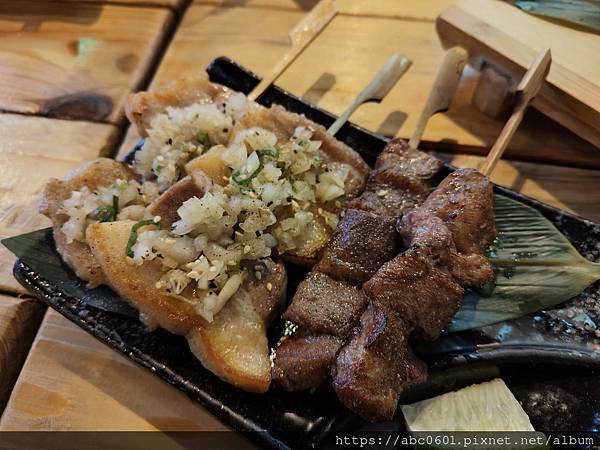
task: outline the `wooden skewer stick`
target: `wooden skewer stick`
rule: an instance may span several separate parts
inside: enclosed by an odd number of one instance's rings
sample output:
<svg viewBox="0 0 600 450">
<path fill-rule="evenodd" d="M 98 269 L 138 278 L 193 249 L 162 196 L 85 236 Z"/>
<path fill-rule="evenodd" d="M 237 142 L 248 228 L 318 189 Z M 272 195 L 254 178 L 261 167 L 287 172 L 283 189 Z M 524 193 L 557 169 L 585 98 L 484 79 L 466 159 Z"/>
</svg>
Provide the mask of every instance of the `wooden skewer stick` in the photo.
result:
<svg viewBox="0 0 600 450">
<path fill-rule="evenodd" d="M 339 130 L 349 119 L 355 110 L 361 105 L 366 102 L 373 101 L 381 102 L 397 82 L 408 69 L 412 63 L 409 59 L 396 52 L 377 73 L 368 85 L 363 89 L 346 109 L 332 125 L 327 129 L 327 134 L 334 136 Z"/>
<path fill-rule="evenodd" d="M 490 175 L 522 120 L 525 112 L 529 104 L 539 91 L 545 79 L 550 67 L 552 58 L 550 49 L 547 49 L 540 53 L 532 65 L 531 65 L 518 85 L 516 93 L 517 97 L 516 104 L 511 116 L 509 118 L 480 168 L 480 172 L 486 176 Z"/>
<path fill-rule="evenodd" d="M 467 51 L 461 47 L 452 47 L 446 53 L 440 67 L 426 103 L 420 116 L 417 125 L 409 142 L 409 146 L 415 149 L 418 147 L 426 126 L 429 120 L 434 114 L 448 110 L 452 102 L 468 57 Z"/>
<path fill-rule="evenodd" d="M 338 12 L 338 8 L 334 0 L 321 0 L 289 33 L 291 47 L 268 75 L 264 77 L 248 96 L 249 99 L 254 101 L 270 86 L 319 34 L 334 17 Z"/>
</svg>

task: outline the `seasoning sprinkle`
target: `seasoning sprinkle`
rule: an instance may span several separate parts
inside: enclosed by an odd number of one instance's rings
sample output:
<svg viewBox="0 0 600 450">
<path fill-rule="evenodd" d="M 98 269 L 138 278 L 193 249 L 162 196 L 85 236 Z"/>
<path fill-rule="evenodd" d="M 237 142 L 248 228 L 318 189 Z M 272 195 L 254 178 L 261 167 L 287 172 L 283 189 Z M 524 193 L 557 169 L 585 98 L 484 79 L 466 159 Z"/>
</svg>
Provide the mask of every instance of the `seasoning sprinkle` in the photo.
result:
<svg viewBox="0 0 600 450">
<path fill-rule="evenodd" d="M 145 226 L 152 225 L 157 225 L 160 220 L 160 216 L 155 216 L 154 219 L 149 219 L 140 221 L 136 223 L 132 226 L 129 238 L 127 243 L 126 250 L 126 255 L 132 258 L 134 257 L 134 254 L 132 248 L 137 241 L 138 235 L 138 229 Z"/>
</svg>

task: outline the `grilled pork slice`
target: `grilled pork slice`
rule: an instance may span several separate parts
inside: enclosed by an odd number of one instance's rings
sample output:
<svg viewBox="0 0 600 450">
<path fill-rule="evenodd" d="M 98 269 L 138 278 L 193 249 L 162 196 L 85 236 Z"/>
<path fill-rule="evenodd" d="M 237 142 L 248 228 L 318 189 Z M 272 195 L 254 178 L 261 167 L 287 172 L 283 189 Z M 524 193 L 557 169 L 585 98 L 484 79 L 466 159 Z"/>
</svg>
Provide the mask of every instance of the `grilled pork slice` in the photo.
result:
<svg viewBox="0 0 600 450">
<path fill-rule="evenodd" d="M 358 153 L 342 142 L 327 134 L 324 127 L 309 120 L 305 116 L 290 112 L 278 105 L 274 105 L 267 109 L 257 109 L 247 112 L 236 124 L 236 128 L 242 129 L 254 127 L 259 127 L 271 131 L 277 136 L 278 142 L 284 143 L 289 141 L 297 127 L 305 127 L 314 131 L 311 139 L 315 141 L 321 141 L 321 149 L 327 156 L 330 162 L 346 163 L 351 169 L 345 183 L 346 198 L 354 198 L 363 191 L 367 177 L 370 171 L 369 167 Z"/>
<path fill-rule="evenodd" d="M 154 216 L 160 216 L 161 220 L 161 225 L 165 228 L 171 229 L 172 224 L 180 219 L 177 210 L 185 201 L 193 197 L 202 198 L 206 192 L 210 190 L 212 183 L 208 177 L 201 172 L 194 172 L 175 183 L 164 192 L 148 206 L 148 211 Z"/>
<path fill-rule="evenodd" d="M 346 211 L 325 251 L 315 270 L 328 274 L 336 280 L 344 280 L 353 285 L 360 285 L 371 277 L 379 268 L 382 264 L 391 259 L 397 254 L 400 248 L 400 238 L 395 229 L 395 219 L 388 217 L 384 217 L 365 211 L 351 209 Z"/>
<path fill-rule="evenodd" d="M 126 114 L 131 123 L 136 125 L 139 135 L 143 137 L 147 137 L 147 131 L 150 127 L 151 120 L 156 114 L 164 112 L 167 107 L 184 107 L 196 103 L 222 103 L 235 93 L 224 86 L 209 82 L 207 75 L 203 73 L 195 78 L 186 78 L 173 81 L 162 88 L 152 92 L 139 92 L 129 96 L 125 105 Z"/>
<path fill-rule="evenodd" d="M 109 185 L 118 179 L 127 180 L 133 180 L 137 177 L 133 171 L 126 166 L 114 160 L 106 158 L 100 158 L 82 165 L 66 176 L 64 180 L 50 179 L 43 193 L 39 211 L 51 219 L 53 226 L 53 234 L 57 250 L 66 264 L 74 270 L 78 277 L 88 282 L 88 286 L 92 288 L 104 283 L 105 279 L 102 270 L 92 254 L 87 243 L 79 241 L 67 242 L 67 238 L 62 230 L 62 226 L 69 220 L 69 216 L 62 211 L 61 207 L 64 201 L 71 197 L 72 193 L 86 187 L 92 192 L 100 187 Z"/>
<path fill-rule="evenodd" d="M 299 285 L 294 295 L 292 302 L 283 315 L 284 318 L 305 329 L 309 330 L 313 333 L 331 335 L 343 338 L 348 336 L 369 301 L 361 290 L 346 283 L 338 281 L 323 273 L 315 272 L 310 272 L 306 278 Z M 276 359 L 276 363 L 279 357 L 279 352 Z"/>
<path fill-rule="evenodd" d="M 192 352 L 199 358 L 203 365 L 225 381 L 246 390 L 254 392 L 265 392 L 270 384 L 270 362 L 266 331 L 269 322 L 285 295 L 286 275 L 284 266 L 269 260 L 265 262 L 265 271 L 260 281 L 253 278 L 247 279 L 236 293 L 210 323 L 197 313 L 190 293 L 185 291 L 179 296 L 154 288 L 162 274 L 160 262 L 155 260 L 147 261 L 141 266 L 130 263 L 125 256 L 125 251 L 134 221 L 119 221 L 89 225 L 86 234 L 87 240 L 111 287 L 140 312 L 140 319 L 150 327 L 160 326 L 173 333 L 186 336 Z"/>
<path fill-rule="evenodd" d="M 451 276 L 434 266 L 428 258 L 421 256 L 414 252 L 409 251 L 384 264 L 374 276 L 363 285 L 363 289 L 369 298 L 377 305 L 397 313 L 409 329 L 414 329 L 422 336 L 432 340 L 437 338 L 444 327 L 452 318 L 458 309 L 464 292 L 461 286 L 455 282 Z"/>
<path fill-rule="evenodd" d="M 414 356 L 408 346 L 407 339 L 410 329 L 396 314 L 382 307 L 371 303 L 362 316 L 358 330 L 339 352 L 333 372 L 334 376 L 333 386 L 339 399 L 350 409 L 366 419 L 372 421 L 391 420 L 396 409 L 399 395 L 407 385 L 422 383 L 427 379 L 426 365 Z"/>
<path fill-rule="evenodd" d="M 318 387 L 330 378 L 331 368 L 335 361 L 336 355 L 343 342 L 340 338 L 328 335 L 306 336 L 294 336 L 284 340 L 277 348 L 277 358 L 272 370 L 272 376 L 274 381 L 285 390 L 292 391 L 309 389 Z"/>
</svg>

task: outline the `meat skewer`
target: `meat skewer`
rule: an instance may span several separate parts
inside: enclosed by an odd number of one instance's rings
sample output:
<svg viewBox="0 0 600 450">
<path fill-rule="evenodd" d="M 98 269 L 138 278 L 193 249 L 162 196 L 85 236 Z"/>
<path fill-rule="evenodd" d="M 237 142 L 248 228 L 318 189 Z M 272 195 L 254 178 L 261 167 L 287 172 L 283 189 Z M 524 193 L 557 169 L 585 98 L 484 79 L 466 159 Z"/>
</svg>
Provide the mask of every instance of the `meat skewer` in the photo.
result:
<svg viewBox="0 0 600 450">
<path fill-rule="evenodd" d="M 369 280 L 383 264 L 393 258 L 401 249 L 401 239 L 395 228 L 396 218 L 425 200 L 430 188 L 430 182 L 443 166 L 439 160 L 417 150 L 410 149 L 404 141 L 397 139 L 390 142 L 379 157 L 367 183 L 367 188 L 361 195 L 347 204 L 347 209 L 322 257 L 309 275 L 299 286 L 283 317 L 300 327 L 300 331 L 282 342 L 278 347 L 272 373 L 274 381 L 287 390 L 300 390 L 319 386 L 329 378 L 338 351 L 354 329 L 370 301 L 361 288 L 362 282 Z"/>
<path fill-rule="evenodd" d="M 333 387 L 341 401 L 348 407 L 368 420 L 389 420 L 393 417 L 399 395 L 406 386 L 426 380 L 426 366 L 412 355 L 408 345 L 408 338 L 413 332 L 420 337 L 433 340 L 438 336 L 457 311 L 464 292 L 463 280 L 454 277 L 456 260 L 460 258 L 487 263 L 476 279 L 476 283 L 488 281 L 493 275 L 491 267 L 483 255 L 487 247 L 495 237 L 495 231 L 492 204 L 492 186 L 488 179 L 473 169 L 459 169 L 445 179 L 421 206 L 403 216 L 399 221 L 399 230 L 407 250 L 382 266 L 362 287 L 369 300 L 369 305 L 361 318 L 359 326 L 338 354 L 334 371 Z M 481 237 L 479 242 L 472 241 L 473 237 Z M 468 245 L 458 245 L 463 239 Z"/>
<path fill-rule="evenodd" d="M 451 48 L 447 51 L 441 64 L 432 87 L 428 98 L 409 142 L 410 147 L 416 149 L 418 146 L 427 124 L 430 118 L 437 113 L 448 110 L 456 92 L 463 70 L 468 58 L 468 54 L 464 48 L 456 46 Z"/>
<path fill-rule="evenodd" d="M 338 8 L 334 0 L 322 0 L 290 31 L 289 35 L 291 46 L 268 75 L 264 77 L 258 85 L 248 94 L 248 98 L 254 102 L 298 57 L 305 49 L 324 29 L 338 13 Z"/>
<path fill-rule="evenodd" d="M 396 52 L 389 58 L 385 64 L 366 87 L 362 90 L 346 109 L 328 129 L 327 133 L 333 137 L 344 124 L 348 121 L 355 110 L 364 103 L 371 101 L 381 102 L 389 92 L 409 68 L 412 63 L 409 59 Z"/>
<path fill-rule="evenodd" d="M 284 341 L 278 348 L 272 373 L 274 381 L 288 390 L 299 390 L 319 386 L 328 378 L 337 352 L 341 347 L 351 328 L 359 323 L 360 314 L 365 310 L 368 300 L 359 286 L 370 278 L 381 265 L 395 256 L 400 249 L 400 239 L 394 229 L 395 218 L 425 201 L 430 189 L 430 181 L 442 167 L 441 162 L 422 152 L 415 150 L 425 125 L 432 115 L 449 107 L 466 60 L 466 52 L 458 46 L 449 50 L 441 66 L 427 103 L 428 107 L 421 116 L 410 147 L 400 140 L 391 141 L 378 158 L 365 190 L 360 197 L 346 204 L 347 210 L 323 256 L 310 275 L 300 285 L 284 317 L 300 326 L 300 333 Z M 330 327 L 324 328 L 322 322 L 328 323 Z"/>
<path fill-rule="evenodd" d="M 529 104 L 538 93 L 549 70 L 552 58 L 550 49 L 547 49 L 538 55 L 535 61 L 526 73 L 518 85 L 516 93 L 517 97 L 517 104 L 489 153 L 486 159 L 480 168 L 480 172 L 486 176 L 490 175 L 522 120 L 525 112 Z"/>
<path fill-rule="evenodd" d="M 363 265 L 350 277 L 339 259 L 363 253 L 352 245 L 366 239 L 342 221 L 316 270 L 326 271 L 324 275 L 313 272 L 301 286 L 284 316 L 299 324 L 303 335 L 284 342 L 278 351 L 273 373 L 274 379 L 287 389 L 302 389 L 318 385 L 327 378 L 331 355 L 337 352 L 333 374 L 333 386 L 340 400 L 360 415 L 370 420 L 389 420 L 394 414 L 400 392 L 408 385 L 425 381 L 427 367 L 412 354 L 407 340 L 412 332 L 423 338 L 435 339 L 457 311 L 465 287 L 476 286 L 490 279 L 493 273 L 484 253 L 495 237 L 492 201 L 492 187 L 487 177 L 471 169 L 461 169 L 447 177 L 420 207 L 394 212 L 403 215 L 398 221 L 398 229 L 407 250 L 384 264 L 370 279 L 364 280 L 369 272 Z M 381 168 L 389 157 L 385 150 L 368 182 L 366 192 L 347 206 L 369 205 L 368 198 L 373 198 L 374 187 L 381 178 L 394 179 Z M 346 333 L 360 308 L 364 308 L 357 326 L 349 337 Z M 351 280 L 365 283 L 350 296 Z M 375 208 L 382 216 L 391 211 L 385 208 Z M 348 245 L 339 252 L 337 242 L 344 242 Z M 375 229 L 373 222 L 364 229 Z M 329 266 L 343 269 L 334 272 Z"/>
<path fill-rule="evenodd" d="M 351 409 L 368 420 L 391 420 L 395 411 L 399 395 L 406 386 L 424 380 L 425 366 L 413 356 L 408 346 L 408 337 L 413 332 L 421 338 L 436 339 L 458 309 L 464 288 L 482 284 L 494 276 L 491 266 L 484 253 L 496 236 L 493 211 L 493 194 L 492 185 L 487 176 L 502 153 L 520 120 L 527 105 L 539 89 L 550 64 L 550 54 L 547 50 L 533 64 L 519 85 L 521 92 L 520 100 L 484 165 L 486 174 L 470 169 L 459 169 L 445 178 L 422 205 L 404 215 L 398 222 L 398 229 L 408 250 L 382 266 L 374 276 L 363 285 L 363 290 L 369 299 L 369 304 L 352 336 L 340 350 L 336 359 L 333 386 L 340 400 Z"/>
</svg>

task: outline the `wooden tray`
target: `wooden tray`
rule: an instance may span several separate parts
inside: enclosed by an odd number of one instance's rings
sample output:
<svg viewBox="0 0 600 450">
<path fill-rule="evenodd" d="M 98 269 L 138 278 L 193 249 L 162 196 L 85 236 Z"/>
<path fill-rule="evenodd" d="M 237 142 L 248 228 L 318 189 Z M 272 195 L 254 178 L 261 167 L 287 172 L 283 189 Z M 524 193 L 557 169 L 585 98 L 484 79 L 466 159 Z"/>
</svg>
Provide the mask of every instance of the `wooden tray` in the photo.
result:
<svg viewBox="0 0 600 450">
<path fill-rule="evenodd" d="M 596 146 L 600 148 L 600 35 L 584 29 L 577 29 L 536 17 L 498 0 L 461 0 L 441 13 L 436 24 L 438 34 L 443 46 L 448 47 L 459 45 L 467 49 L 473 60 L 484 60 L 506 72 L 512 79 L 519 79 L 538 53 L 545 48 L 551 48 L 553 60 L 545 85 L 533 102 L 533 106 Z"/>
</svg>

